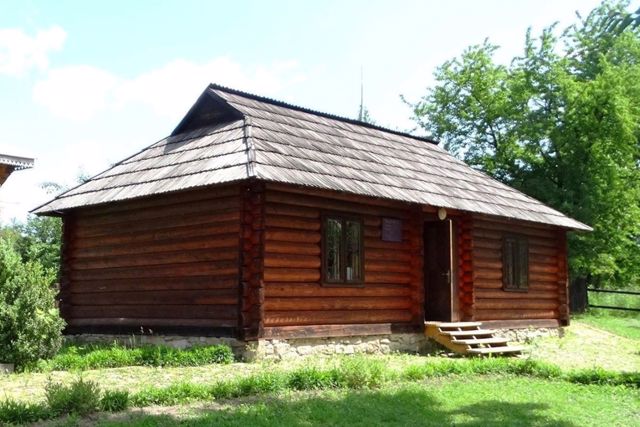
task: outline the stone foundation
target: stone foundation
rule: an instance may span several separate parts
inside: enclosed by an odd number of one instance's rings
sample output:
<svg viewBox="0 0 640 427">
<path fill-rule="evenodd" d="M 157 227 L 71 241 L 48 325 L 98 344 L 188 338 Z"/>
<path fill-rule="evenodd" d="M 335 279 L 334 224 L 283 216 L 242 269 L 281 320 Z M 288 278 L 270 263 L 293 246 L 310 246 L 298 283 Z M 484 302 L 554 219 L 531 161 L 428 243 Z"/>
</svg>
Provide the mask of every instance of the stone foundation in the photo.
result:
<svg viewBox="0 0 640 427">
<path fill-rule="evenodd" d="M 396 352 L 419 354 L 425 354 L 433 352 L 436 348 L 435 343 L 427 338 L 423 334 L 413 333 L 400 334 L 342 337 L 289 339 L 285 340 L 277 339 L 263 339 L 250 344 L 248 358 L 254 360 L 258 359 L 277 360 L 315 355 L 326 356 L 340 354 L 386 354 Z"/>
<path fill-rule="evenodd" d="M 434 341 L 419 333 L 400 333 L 396 334 L 342 337 L 275 339 L 263 339 L 247 342 L 232 338 L 225 338 L 167 335 L 119 335 L 97 334 L 67 335 L 65 340 L 76 343 L 118 343 L 122 345 L 132 346 L 148 344 L 155 345 L 166 345 L 177 348 L 185 348 L 196 345 L 209 345 L 224 344 L 230 346 L 238 359 L 247 361 L 264 360 L 280 360 L 308 356 L 329 356 L 339 354 L 387 354 L 392 353 L 431 354 L 442 348 Z M 510 342 L 521 342 L 526 343 L 536 338 L 549 336 L 562 337 L 564 332 L 563 328 L 523 328 L 519 329 L 498 329 L 496 336 L 506 337 Z"/>
<path fill-rule="evenodd" d="M 208 345 L 225 344 L 230 346 L 238 359 L 249 361 L 260 360 L 279 360 L 310 355 L 361 354 L 386 354 L 396 352 L 419 354 L 426 354 L 432 352 L 436 349 L 436 344 L 422 334 L 414 333 L 401 334 L 343 337 L 287 339 L 263 339 L 255 341 L 247 342 L 232 338 L 197 337 L 187 336 L 159 335 L 122 335 L 98 334 L 66 335 L 66 341 L 73 343 L 117 343 L 128 346 L 146 345 L 165 345 L 177 348 L 185 348 L 196 345 Z"/>
</svg>

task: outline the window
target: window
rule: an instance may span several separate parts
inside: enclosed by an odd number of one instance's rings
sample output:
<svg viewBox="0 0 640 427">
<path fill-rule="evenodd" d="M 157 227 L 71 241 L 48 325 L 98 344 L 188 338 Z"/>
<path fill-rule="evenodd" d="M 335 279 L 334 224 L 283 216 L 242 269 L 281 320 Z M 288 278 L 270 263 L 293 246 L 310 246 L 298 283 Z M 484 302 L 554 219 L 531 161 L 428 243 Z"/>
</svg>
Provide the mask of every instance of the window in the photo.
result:
<svg viewBox="0 0 640 427">
<path fill-rule="evenodd" d="M 528 241 L 526 237 L 522 236 L 515 236 L 512 235 L 504 237 L 503 244 L 503 288 L 507 290 L 526 291 L 528 288 L 529 270 L 528 253 Z"/>
<path fill-rule="evenodd" d="M 363 282 L 363 228 L 361 219 L 332 215 L 324 216 L 323 223 L 323 279 L 324 283 L 343 284 L 356 284 Z"/>
</svg>

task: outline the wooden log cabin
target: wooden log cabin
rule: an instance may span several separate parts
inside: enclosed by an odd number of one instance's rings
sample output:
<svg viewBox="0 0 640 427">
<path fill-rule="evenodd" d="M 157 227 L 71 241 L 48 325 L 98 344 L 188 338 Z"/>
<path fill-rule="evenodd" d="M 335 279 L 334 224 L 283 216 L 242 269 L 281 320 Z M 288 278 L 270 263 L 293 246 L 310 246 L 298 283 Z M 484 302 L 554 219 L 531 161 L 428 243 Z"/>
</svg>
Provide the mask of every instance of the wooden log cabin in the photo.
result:
<svg viewBox="0 0 640 427">
<path fill-rule="evenodd" d="M 423 330 L 425 321 L 483 321 L 508 327 L 555 326 L 568 324 L 566 232 L 591 228 L 465 165 L 428 138 L 418 137 L 210 84 L 172 134 L 34 210 L 37 214 L 62 216 L 64 226 L 60 302 L 68 333 L 118 333 L 151 329 L 156 333 L 233 337 L 245 341 L 275 338 L 358 336 Z"/>
</svg>

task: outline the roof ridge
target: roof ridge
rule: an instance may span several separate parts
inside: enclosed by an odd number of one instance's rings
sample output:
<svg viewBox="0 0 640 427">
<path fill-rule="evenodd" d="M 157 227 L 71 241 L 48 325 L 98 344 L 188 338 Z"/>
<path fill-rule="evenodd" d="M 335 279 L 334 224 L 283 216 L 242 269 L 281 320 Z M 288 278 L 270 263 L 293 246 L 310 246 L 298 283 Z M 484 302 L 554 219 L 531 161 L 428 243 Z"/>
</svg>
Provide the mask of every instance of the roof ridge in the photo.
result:
<svg viewBox="0 0 640 427">
<path fill-rule="evenodd" d="M 215 83 L 210 83 L 208 87 L 210 89 L 218 90 L 235 95 L 277 106 L 302 112 L 339 121 L 351 124 L 385 132 L 426 142 L 438 145 L 440 142 L 431 137 L 419 136 L 408 133 L 369 123 L 346 117 L 324 112 L 278 100 L 228 87 Z"/>
</svg>

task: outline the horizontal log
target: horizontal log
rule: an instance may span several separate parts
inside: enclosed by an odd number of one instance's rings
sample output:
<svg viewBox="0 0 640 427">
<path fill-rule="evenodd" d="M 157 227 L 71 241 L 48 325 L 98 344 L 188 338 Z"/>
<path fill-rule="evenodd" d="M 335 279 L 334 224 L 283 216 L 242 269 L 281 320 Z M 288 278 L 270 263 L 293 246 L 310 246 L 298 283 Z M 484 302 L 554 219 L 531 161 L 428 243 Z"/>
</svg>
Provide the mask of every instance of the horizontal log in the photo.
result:
<svg viewBox="0 0 640 427">
<path fill-rule="evenodd" d="M 275 227 L 302 230 L 319 231 L 321 224 L 319 218 L 301 218 L 293 216 L 279 215 L 266 215 L 265 222 L 266 227 Z"/>
<path fill-rule="evenodd" d="M 109 236 L 115 233 L 122 233 L 133 234 L 137 232 L 141 232 L 156 231 L 174 227 L 179 227 L 209 224 L 213 222 L 220 222 L 233 221 L 239 219 L 239 208 L 236 206 L 232 207 L 225 207 L 213 212 L 179 215 L 151 220 L 138 221 L 119 224 L 111 224 L 93 227 L 74 227 L 74 237 L 79 238 L 86 238 L 104 236 Z"/>
<path fill-rule="evenodd" d="M 212 198 L 189 203 L 175 204 L 149 209 L 124 211 L 116 215 L 112 214 L 108 215 L 92 216 L 78 216 L 76 220 L 76 226 L 85 229 L 97 229 L 101 226 L 107 226 L 112 227 L 116 225 L 124 225 L 135 224 L 141 221 L 150 221 L 174 217 L 184 215 L 208 213 L 214 212 L 230 208 L 240 209 L 240 198 L 238 194 L 232 196 L 220 198 Z"/>
<path fill-rule="evenodd" d="M 530 281 L 529 284 L 529 290 L 546 291 L 552 291 L 557 292 L 559 288 L 558 284 L 553 282 Z"/>
<path fill-rule="evenodd" d="M 237 318 L 238 310 L 235 305 L 165 305 L 156 304 L 152 305 L 111 305 L 105 306 L 97 305 L 71 306 L 69 310 L 71 318 L 102 318 L 106 317 L 121 318 L 165 318 L 169 319 L 184 318 L 235 319 Z"/>
<path fill-rule="evenodd" d="M 238 287 L 234 288 L 205 290 L 196 290 L 192 291 L 184 290 L 156 291 L 152 292 L 146 291 L 131 291 L 107 293 L 72 293 L 70 296 L 70 303 L 77 306 L 88 305 L 152 305 L 156 304 L 165 305 L 237 305 L 239 301 Z"/>
<path fill-rule="evenodd" d="M 394 333 L 411 333 L 422 332 L 423 325 L 415 325 L 383 323 L 377 324 L 353 324 L 321 325 L 268 327 L 264 328 L 263 338 L 270 339 L 278 338 L 283 339 L 306 338 L 329 337 L 361 336 L 374 335 L 388 335 Z"/>
<path fill-rule="evenodd" d="M 557 292 L 544 290 L 530 290 L 526 292 L 512 292 L 501 290 L 477 288 L 475 294 L 477 298 L 490 299 L 532 299 L 530 300 L 549 299 L 556 300 L 558 296 Z"/>
<path fill-rule="evenodd" d="M 238 261 L 239 257 L 239 251 L 235 248 L 225 248 L 216 250 L 196 250 L 134 255 L 132 254 L 124 256 L 88 258 L 82 259 L 70 259 L 68 263 L 73 270 L 83 270 L 128 267 L 143 267 L 170 264 L 190 263 L 212 261 Z"/>
<path fill-rule="evenodd" d="M 532 319 L 554 319 L 558 318 L 558 313 L 554 310 L 485 310 L 487 309 L 479 310 L 476 307 L 474 316 L 474 320 L 483 321 L 489 320 Z"/>
<path fill-rule="evenodd" d="M 531 299 L 519 299 L 515 298 L 511 299 L 488 299 L 482 298 L 480 294 L 477 294 L 475 301 L 475 306 L 477 310 L 501 310 L 505 309 L 512 310 L 557 310 L 558 306 L 558 301 L 556 300 L 543 299 L 539 300 Z"/>
<path fill-rule="evenodd" d="M 473 273 L 474 283 L 480 281 L 482 282 L 486 279 L 498 280 L 502 280 L 502 273 L 501 269 L 480 269 L 476 267 Z"/>
<path fill-rule="evenodd" d="M 320 198 L 345 201 L 363 204 L 369 206 L 378 206 L 394 208 L 402 208 L 407 209 L 410 207 L 408 203 L 386 199 L 339 192 L 332 190 L 328 190 L 298 186 L 293 186 L 289 184 L 275 183 L 267 183 L 267 193 L 275 192 L 284 193 L 291 193 L 293 196 L 298 195 L 312 196 Z"/>
<path fill-rule="evenodd" d="M 556 228 L 549 226 L 538 226 L 531 223 L 518 223 L 499 221 L 475 220 L 473 224 L 474 228 L 517 234 L 530 235 L 554 239 L 556 238 Z"/>
<path fill-rule="evenodd" d="M 403 251 L 383 249 L 366 247 L 365 250 L 365 262 L 369 261 L 382 260 L 394 261 L 403 262 L 410 262 L 412 255 L 412 253 L 408 251 Z"/>
<path fill-rule="evenodd" d="M 77 215 L 83 217 L 95 216 L 116 215 L 120 212 L 129 212 L 133 210 L 143 210 L 159 208 L 164 206 L 178 204 L 196 202 L 213 198 L 231 196 L 235 194 L 240 195 L 240 185 L 230 185 L 213 186 L 192 190 L 188 190 L 168 193 L 114 203 L 95 206 L 85 207 L 78 211 Z"/>
<path fill-rule="evenodd" d="M 265 251 L 270 253 L 287 254 L 312 255 L 320 256 L 320 246 L 319 242 L 317 243 L 291 242 L 267 241 L 265 243 Z"/>
<path fill-rule="evenodd" d="M 264 267 L 275 267 L 298 268 L 319 269 L 321 264 L 321 259 L 319 255 L 302 255 L 282 254 L 267 252 L 264 256 Z"/>
<path fill-rule="evenodd" d="M 556 272 L 550 273 L 545 273 L 534 271 L 530 271 L 529 274 L 529 279 L 530 281 L 551 282 L 557 282 L 557 277 L 558 277 Z"/>
<path fill-rule="evenodd" d="M 175 318 L 176 319 L 158 318 L 106 318 L 78 318 L 66 319 L 69 326 L 118 326 L 153 327 L 168 326 L 177 327 L 233 327 L 237 326 L 237 320 L 231 319 L 193 319 L 189 318 L 185 319 Z"/>
<path fill-rule="evenodd" d="M 290 298 L 267 298 L 265 301 L 265 310 L 278 311 L 322 311 L 345 310 L 396 310 L 409 309 L 411 304 L 409 299 L 401 297 L 350 297 L 332 298 L 320 297 Z"/>
<path fill-rule="evenodd" d="M 316 207 L 304 207 L 273 203 L 267 201 L 265 204 L 265 214 L 275 217 L 284 216 L 291 217 L 295 217 L 320 220 L 320 209 Z"/>
<path fill-rule="evenodd" d="M 268 241 L 277 241 L 296 242 L 315 243 L 319 243 L 321 239 L 321 235 L 320 232 L 308 231 L 297 231 L 286 229 L 278 229 L 270 228 L 265 231 L 265 239 Z"/>
<path fill-rule="evenodd" d="M 345 212 L 357 214 L 365 214 L 375 216 L 389 216 L 404 219 L 408 218 L 408 213 L 404 208 L 397 209 L 379 206 L 373 206 L 369 203 L 361 204 L 338 200 L 331 198 L 316 197 L 269 190 L 266 197 L 267 203 L 275 203 L 306 207 L 317 208 L 339 212 Z"/>
<path fill-rule="evenodd" d="M 75 293 L 94 293 L 128 291 L 145 291 L 188 290 L 227 289 L 235 289 L 239 281 L 237 271 L 235 273 L 227 276 L 209 276 L 175 277 L 163 277 L 143 279 L 124 279 L 102 280 L 93 280 L 85 281 L 75 280 L 69 288 L 70 292 Z"/>
<path fill-rule="evenodd" d="M 396 251 L 404 251 L 408 252 L 412 249 L 408 241 L 405 240 L 401 242 L 394 242 L 382 241 L 382 239 L 365 237 L 364 239 L 365 251 L 369 251 L 369 248 L 382 249 Z"/>
<path fill-rule="evenodd" d="M 381 272 L 396 273 L 407 274 L 411 272 L 411 266 L 409 262 L 396 261 L 392 261 L 372 260 L 374 261 L 365 260 L 365 276 L 371 272 Z"/>
<path fill-rule="evenodd" d="M 382 283 L 407 284 L 411 283 L 412 277 L 410 274 L 406 273 L 382 272 L 365 272 L 365 283 L 369 284 Z"/>
<path fill-rule="evenodd" d="M 73 236 L 70 244 L 73 249 L 79 249 L 117 245 L 140 244 L 154 242 L 171 242 L 176 239 L 194 237 L 202 237 L 206 236 L 219 237 L 227 236 L 231 233 L 239 233 L 240 227 L 239 222 L 239 212 L 231 212 L 223 216 L 218 215 L 207 224 L 200 224 L 175 227 L 171 224 L 165 224 L 166 228 L 150 231 L 133 233 L 120 229 L 107 236 L 100 236 L 96 238 L 76 238 Z M 221 227 L 226 227 L 222 231 Z"/>
<path fill-rule="evenodd" d="M 213 262 L 182 264 L 174 264 L 141 268 L 135 267 L 104 269 L 100 269 L 76 271 L 71 271 L 70 278 L 72 281 L 79 280 L 95 280 L 118 279 L 138 279 L 156 277 L 202 276 L 207 274 L 212 275 L 226 275 L 237 273 L 238 267 L 236 262 L 221 261 L 223 262 Z"/>
<path fill-rule="evenodd" d="M 482 269 L 495 270 L 502 269 L 502 261 L 500 258 L 493 260 L 489 260 L 485 258 L 474 258 L 472 266 L 478 269 Z"/>
<path fill-rule="evenodd" d="M 411 290 L 408 286 L 381 284 L 377 285 L 367 284 L 363 287 L 354 287 L 346 286 L 342 287 L 328 286 L 322 286 L 317 283 L 269 283 L 265 285 L 265 298 L 290 297 L 321 297 L 325 298 L 334 297 L 406 297 L 411 295 Z"/>
<path fill-rule="evenodd" d="M 320 280 L 320 269 L 304 269 L 282 268 L 271 268 L 264 268 L 264 282 L 315 282 Z"/>
<path fill-rule="evenodd" d="M 279 326 L 302 325 L 327 324 L 366 323 L 408 323 L 412 321 L 412 316 L 410 312 L 406 310 L 337 310 L 335 311 L 305 311 L 287 312 L 269 311 L 265 312 L 265 326 Z"/>
<path fill-rule="evenodd" d="M 234 251 L 238 253 L 239 237 L 238 232 L 234 232 L 213 236 L 198 236 L 183 238 L 178 238 L 173 240 L 167 241 L 154 242 L 86 248 L 78 248 L 70 250 L 70 258 L 79 259 L 125 255 L 156 254 L 175 251 L 200 250 L 226 248 L 227 251 Z"/>
</svg>

